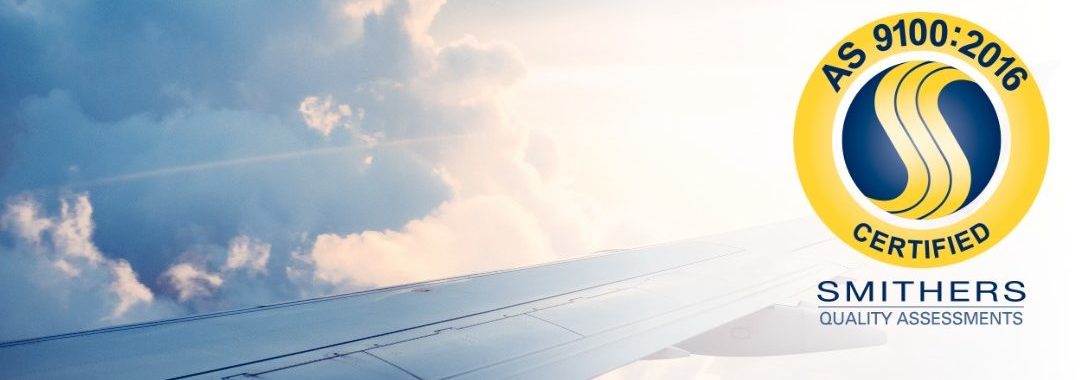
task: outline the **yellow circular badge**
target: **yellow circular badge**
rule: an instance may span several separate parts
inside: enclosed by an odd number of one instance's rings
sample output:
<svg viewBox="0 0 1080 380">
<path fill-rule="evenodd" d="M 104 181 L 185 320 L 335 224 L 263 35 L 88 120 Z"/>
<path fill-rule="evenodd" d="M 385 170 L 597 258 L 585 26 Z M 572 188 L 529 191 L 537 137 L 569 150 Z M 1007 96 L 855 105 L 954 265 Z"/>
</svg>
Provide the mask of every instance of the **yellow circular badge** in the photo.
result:
<svg viewBox="0 0 1080 380">
<path fill-rule="evenodd" d="M 829 51 L 808 81 L 799 105 L 794 134 L 795 156 L 801 183 L 815 211 L 835 234 L 856 250 L 880 261 L 908 267 L 932 267 L 956 263 L 982 253 L 1006 236 L 1027 212 L 1041 185 L 1048 157 L 1048 129 L 1046 113 L 1040 92 L 1026 64 L 1002 40 L 974 23 L 948 15 L 932 13 L 906 13 L 883 18 L 857 29 Z"/>
</svg>

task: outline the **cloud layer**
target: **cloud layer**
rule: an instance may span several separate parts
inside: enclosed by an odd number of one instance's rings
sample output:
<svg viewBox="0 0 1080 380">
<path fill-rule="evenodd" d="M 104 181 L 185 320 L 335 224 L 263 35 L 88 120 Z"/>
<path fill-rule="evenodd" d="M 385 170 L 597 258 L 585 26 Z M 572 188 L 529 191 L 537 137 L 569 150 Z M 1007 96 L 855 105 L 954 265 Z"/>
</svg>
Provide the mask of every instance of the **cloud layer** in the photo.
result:
<svg viewBox="0 0 1080 380">
<path fill-rule="evenodd" d="M 4 338 L 25 337 L 55 332 L 59 329 L 79 329 L 165 315 L 169 313 L 167 305 L 154 304 L 154 296 L 150 289 L 142 283 L 127 261 L 105 256 L 93 243 L 94 224 L 92 218 L 93 210 L 86 194 L 64 196 L 59 201 L 59 214 L 45 215 L 40 204 L 30 198 L 16 198 L 9 200 L 0 222 L 0 229 L 12 235 L 11 243 L 0 257 L 0 267 L 3 271 L 0 281 L 5 303 L 0 314 L 0 318 L 4 323 Z"/>
<path fill-rule="evenodd" d="M 2 300 L 13 305 L 0 313 L 0 323 L 10 327 L 0 339 L 177 314 L 210 311 L 533 263 L 594 248 L 591 236 L 607 224 L 587 198 L 568 190 L 558 181 L 558 151 L 545 135 L 516 124 L 503 107 L 503 96 L 527 75 L 526 64 L 513 45 L 466 36 L 441 45 L 427 33 L 442 1 L 390 0 L 386 1 L 329 1 L 267 7 L 206 2 L 128 4 L 105 10 L 88 5 L 25 1 L 0 5 L 1 53 L 18 59 L 5 63 L 0 101 L 0 145 L 9 147 L 0 158 L 0 195 L 6 200 L 0 258 L 9 262 Z M 26 316 L 40 312 L 51 316 L 37 321 Z"/>
</svg>

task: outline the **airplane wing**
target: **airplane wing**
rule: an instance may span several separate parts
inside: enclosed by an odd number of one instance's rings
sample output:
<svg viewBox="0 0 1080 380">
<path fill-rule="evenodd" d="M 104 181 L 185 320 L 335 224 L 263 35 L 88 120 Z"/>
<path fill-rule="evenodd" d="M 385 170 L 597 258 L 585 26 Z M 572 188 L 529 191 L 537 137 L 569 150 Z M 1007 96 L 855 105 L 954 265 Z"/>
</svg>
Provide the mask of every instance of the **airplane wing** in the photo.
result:
<svg viewBox="0 0 1080 380">
<path fill-rule="evenodd" d="M 259 307 L 17 341 L 0 343 L 0 378 L 225 378 L 368 378 L 407 379 L 480 378 L 585 378 L 601 374 L 637 360 L 684 356 L 693 353 L 713 355 L 768 355 L 856 347 L 884 342 L 879 332 L 850 333 L 839 337 L 832 331 L 814 331 L 815 318 L 805 319 L 797 309 L 777 305 L 848 268 L 824 257 L 842 248 L 816 220 L 801 220 L 721 235 L 593 255 L 561 262 Z"/>
</svg>

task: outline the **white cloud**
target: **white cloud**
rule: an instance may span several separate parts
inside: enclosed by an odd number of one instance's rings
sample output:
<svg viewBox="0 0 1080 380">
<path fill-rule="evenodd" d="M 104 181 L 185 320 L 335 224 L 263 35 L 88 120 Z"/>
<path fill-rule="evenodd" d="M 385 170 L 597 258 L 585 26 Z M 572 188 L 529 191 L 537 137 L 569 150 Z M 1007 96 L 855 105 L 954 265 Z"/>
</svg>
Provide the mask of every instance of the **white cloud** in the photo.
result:
<svg viewBox="0 0 1080 380">
<path fill-rule="evenodd" d="M 207 297 L 211 295 L 213 291 L 222 285 L 224 281 L 223 277 L 219 274 L 210 272 L 191 263 L 179 263 L 170 267 L 163 275 L 169 284 L 177 294 L 179 301 L 187 301 L 197 297 Z"/>
<path fill-rule="evenodd" d="M 271 245 L 245 235 L 241 235 L 234 238 L 230 243 L 227 260 L 224 266 L 224 271 L 232 271 L 241 269 L 245 269 L 250 273 L 266 273 L 266 266 L 270 255 Z"/>
<path fill-rule="evenodd" d="M 334 130 L 340 126 L 349 127 L 363 119 L 364 114 L 362 109 L 357 109 L 355 115 L 352 108 L 347 104 L 335 104 L 333 96 L 329 95 L 321 98 L 316 96 L 307 96 L 301 102 L 298 109 L 307 126 L 325 136 L 329 136 Z"/>
<path fill-rule="evenodd" d="M 79 268 L 68 261 L 64 259 L 58 259 L 52 263 L 55 268 L 65 275 L 70 278 L 77 277 L 80 273 Z"/>
<path fill-rule="evenodd" d="M 376 284 L 381 286 L 450 276 L 464 273 L 517 266 L 553 259 L 547 238 L 538 227 L 533 216 L 513 199 L 502 196 L 478 196 L 462 200 L 445 203 L 427 217 L 410 222 L 400 231 L 369 231 L 347 235 L 325 234 L 317 236 L 309 257 L 317 280 L 331 283 L 344 288 Z"/>
<path fill-rule="evenodd" d="M 369 15 L 374 14 L 378 15 L 382 14 L 389 2 L 389 0 L 361 0 L 348 2 L 344 5 L 343 9 L 346 15 L 357 20 L 361 20 Z"/>
<path fill-rule="evenodd" d="M 52 242 L 63 256 L 83 258 L 93 263 L 103 260 L 103 255 L 93 243 L 92 238 L 94 225 L 92 218 L 92 206 L 87 195 L 83 194 L 75 197 L 61 200 L 60 218 L 55 224 L 52 230 Z"/>
<path fill-rule="evenodd" d="M 45 215 L 39 203 L 29 196 L 20 196 L 8 201 L 0 227 L 12 235 L 15 244 L 10 251 L 0 253 L 0 267 L 14 268 L 16 272 L 4 277 L 0 286 L 19 293 L 24 299 L 20 303 L 29 303 L 40 309 L 29 315 L 49 314 L 48 309 L 77 310 L 64 314 L 54 314 L 39 319 L 9 320 L 9 316 L 2 313 L 0 323 L 22 324 L 25 331 L 50 331 L 51 324 L 85 328 L 99 325 L 104 322 L 113 323 L 131 320 L 131 310 L 141 306 L 152 306 L 154 299 L 152 291 L 139 281 L 128 261 L 106 257 L 93 243 L 93 208 L 86 194 L 61 196 L 58 216 Z M 19 309 L 20 302 L 9 301 L 7 308 Z"/>
<path fill-rule="evenodd" d="M 525 126 L 515 125 L 502 107 L 503 98 L 515 84 L 525 78 L 527 70 L 520 53 L 511 45 L 499 42 L 482 42 L 470 35 L 439 47 L 427 34 L 427 28 L 440 3 L 410 2 L 409 23 L 419 68 L 402 86 L 382 86 L 375 99 L 378 104 L 400 96 L 412 102 L 403 114 L 394 116 L 406 120 L 404 131 L 415 133 L 417 129 L 432 134 L 446 134 L 459 128 L 466 133 L 448 143 L 429 146 L 414 152 L 431 162 L 432 170 L 452 192 L 451 197 L 428 215 L 415 219 L 397 229 L 346 234 L 317 234 L 310 249 L 296 256 L 288 271 L 295 284 L 313 279 L 315 284 L 330 284 L 341 290 L 373 285 L 380 286 L 517 266 L 550 260 L 561 256 L 583 254 L 595 248 L 597 231 L 604 231 L 608 222 L 591 209 L 592 201 L 567 189 L 557 176 L 557 150 L 536 145 L 548 142 Z M 326 98 L 309 100 L 323 109 L 332 108 Z M 383 111 L 378 106 L 369 106 L 373 113 Z M 534 162 L 545 164 L 541 174 Z"/>
<path fill-rule="evenodd" d="M 432 63 L 433 70 L 418 78 L 414 85 L 417 92 L 430 99 L 450 105 L 468 105 L 473 103 L 493 100 L 505 90 L 519 81 L 525 78 L 527 70 L 520 52 L 512 45 L 500 42 L 481 42 L 471 35 L 466 35 L 460 39 L 438 48 Z"/>
<path fill-rule="evenodd" d="M 117 320 L 121 318 L 134 306 L 141 303 L 149 303 L 153 301 L 153 293 L 145 285 L 138 281 L 137 276 L 128 262 L 121 260 L 110 266 L 115 279 L 110 288 L 119 300 L 113 310 L 109 317 L 112 319 Z"/>
<path fill-rule="evenodd" d="M 261 291 L 265 291 L 273 277 L 269 275 L 268 265 L 271 253 L 271 244 L 245 234 L 232 237 L 226 249 L 215 245 L 198 245 L 191 247 L 182 255 L 180 260 L 169 266 L 160 277 L 160 282 L 169 288 L 179 302 L 197 312 L 208 312 L 231 306 L 246 305 L 259 301 L 269 302 L 274 300 L 258 300 L 250 298 Z"/>
<path fill-rule="evenodd" d="M 115 253 L 130 260 L 130 265 L 107 259 L 93 242 L 88 199 L 64 201 L 56 219 L 42 218 L 39 208 L 13 206 L 4 220 L 27 246 L 44 245 L 56 251 L 47 262 L 50 274 L 63 278 L 85 278 L 91 265 L 110 269 L 114 310 L 127 315 L 149 298 L 131 270 L 166 270 L 148 274 L 188 312 L 275 301 L 329 288 L 380 285 L 514 266 L 591 250 L 593 232 L 605 228 L 586 197 L 568 190 L 558 175 L 556 149 L 545 149 L 527 126 L 517 125 L 501 103 L 527 72 L 520 53 L 510 44 L 467 37 L 439 44 L 427 32 L 443 1 L 378 0 L 269 12 L 267 27 L 223 41 L 222 53 L 203 57 L 138 56 L 152 61 L 183 62 L 210 70 L 142 76 L 137 72 L 104 82 L 65 90 L 45 88 L 17 102 L 30 132 L 18 142 L 20 161 L 10 166 L 12 183 L 48 183 L 92 189 L 109 220 L 100 220 L 99 243 L 105 247 L 124 247 Z M 345 143 L 368 147 L 352 154 L 280 155 L 274 152 L 316 152 Z M 295 259 L 271 257 L 272 249 L 296 251 Z M 233 32 L 233 26 L 206 22 L 213 32 Z M 167 99 L 147 95 L 170 85 Z M 131 44 L 153 44 L 124 31 Z M 154 51 L 193 51 L 184 44 Z M 104 89 L 129 88 L 121 98 Z M 118 186 L 117 177 L 141 186 Z M 101 53 L 104 57 L 127 55 L 126 51 Z M 39 154 L 50 154 L 50 160 L 33 160 Z M 196 46 L 217 44 L 195 39 Z M 415 144 L 390 144 L 396 141 L 419 141 Z M 296 237 L 308 231 L 314 239 Z M 278 284 L 285 277 L 293 286 Z"/>
<path fill-rule="evenodd" d="M 52 226 L 52 222 L 47 218 L 40 216 L 40 210 L 38 204 L 28 197 L 23 197 L 8 203 L 6 211 L 0 221 L 0 227 L 9 230 L 13 230 L 18 237 L 37 245 L 41 244 L 42 234 Z"/>
</svg>

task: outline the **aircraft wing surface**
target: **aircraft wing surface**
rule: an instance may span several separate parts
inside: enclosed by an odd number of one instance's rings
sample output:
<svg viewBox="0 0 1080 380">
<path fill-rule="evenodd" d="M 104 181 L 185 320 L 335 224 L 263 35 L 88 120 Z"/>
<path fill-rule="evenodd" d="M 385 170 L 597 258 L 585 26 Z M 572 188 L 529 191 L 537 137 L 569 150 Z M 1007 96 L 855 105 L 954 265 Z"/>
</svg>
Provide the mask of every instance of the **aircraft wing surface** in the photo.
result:
<svg viewBox="0 0 1080 380">
<path fill-rule="evenodd" d="M 840 243 L 815 220 L 806 219 L 703 238 L 609 252 L 554 263 L 253 308 L 10 342 L 0 344 L 0 378 L 229 378 L 374 378 L 399 379 L 485 378 L 582 378 L 595 376 L 653 354 L 684 352 L 677 345 L 697 336 L 698 343 L 716 329 L 751 317 L 847 269 L 844 265 L 825 260 L 824 252 L 840 250 Z M 718 353 L 759 354 L 762 344 L 744 349 L 735 341 L 729 346 L 709 349 Z M 729 334 L 741 340 L 751 335 L 743 330 Z"/>
</svg>

